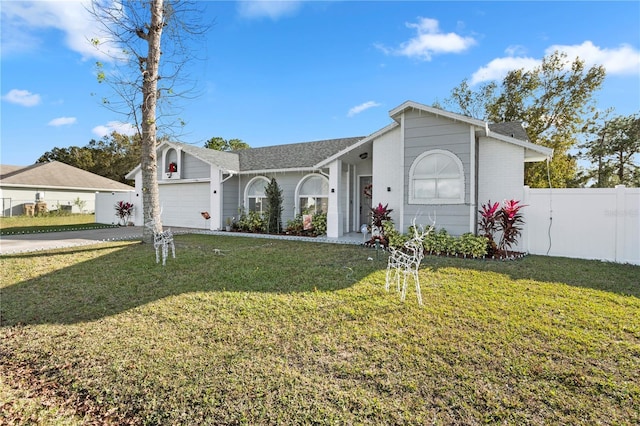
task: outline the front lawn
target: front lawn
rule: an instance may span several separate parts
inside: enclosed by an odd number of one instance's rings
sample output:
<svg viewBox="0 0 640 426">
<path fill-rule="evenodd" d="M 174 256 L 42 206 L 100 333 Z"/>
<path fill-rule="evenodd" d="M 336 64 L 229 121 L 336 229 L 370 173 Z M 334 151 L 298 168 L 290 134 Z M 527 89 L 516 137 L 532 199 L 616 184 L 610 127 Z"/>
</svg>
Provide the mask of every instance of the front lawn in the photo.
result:
<svg viewBox="0 0 640 426">
<path fill-rule="evenodd" d="M 25 215 L 9 217 L 0 217 L 0 235 L 10 235 L 49 232 L 70 231 L 84 229 L 113 227 L 115 226 L 95 223 L 95 214 L 69 214 L 67 215 L 56 215 L 30 216 Z"/>
<path fill-rule="evenodd" d="M 204 235 L 176 235 L 177 258 L 158 266 L 150 246 L 132 242 L 117 242 L 31 254 L 0 256 L 0 402 L 0 423 L 19 424 L 312 424 L 640 424 L 640 267 L 533 255 L 514 262 L 502 262 L 426 257 L 420 275 L 425 306 L 418 307 L 412 287 L 404 303 L 395 292 L 384 292 L 385 256 L 357 246 Z"/>
</svg>

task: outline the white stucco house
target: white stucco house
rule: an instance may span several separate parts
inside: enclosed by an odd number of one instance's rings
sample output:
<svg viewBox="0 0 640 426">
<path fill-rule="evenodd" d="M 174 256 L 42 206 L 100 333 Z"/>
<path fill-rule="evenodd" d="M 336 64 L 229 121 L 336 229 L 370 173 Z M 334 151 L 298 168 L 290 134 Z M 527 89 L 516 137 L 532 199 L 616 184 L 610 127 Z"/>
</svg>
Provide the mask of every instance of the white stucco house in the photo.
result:
<svg viewBox="0 0 640 426">
<path fill-rule="evenodd" d="M 133 187 L 57 161 L 43 163 L 38 163 L 28 166 L 22 166 L 0 165 L 0 197 L 2 201 L 0 216 L 14 216 L 34 213 L 34 207 L 42 205 L 45 211 L 61 209 L 74 213 L 82 213 L 95 212 L 96 193 L 127 194 L 134 191 Z"/>
<path fill-rule="evenodd" d="M 249 210 L 260 210 L 264 203 L 264 186 L 274 177 L 283 192 L 283 224 L 306 209 L 327 212 L 327 237 L 332 238 L 359 231 L 362 224 L 368 222 L 369 206 L 381 203 L 394 210 L 391 215 L 397 228 L 406 232 L 414 218 L 421 224 L 430 224 L 429 218 L 435 218 L 437 228 L 446 228 L 453 236 L 476 231 L 478 207 L 485 202 L 523 197 L 524 162 L 543 161 L 552 156 L 552 150 L 532 143 L 520 123 L 492 124 L 414 102 L 408 101 L 389 111 L 392 123 L 366 136 L 255 148 L 234 152 L 222 152 L 175 142 L 164 142 L 158 148 L 158 174 L 162 218 L 164 226 L 204 228 L 212 230 L 224 229 L 226 217 L 237 217 L 239 207 Z M 141 170 L 139 165 L 126 178 L 135 180 L 136 195 L 142 192 Z M 371 198 L 364 196 L 365 188 L 370 184 Z M 142 225 L 142 215 L 138 212 L 135 225 Z M 201 212 L 208 212 L 211 218 L 204 220 Z"/>
</svg>

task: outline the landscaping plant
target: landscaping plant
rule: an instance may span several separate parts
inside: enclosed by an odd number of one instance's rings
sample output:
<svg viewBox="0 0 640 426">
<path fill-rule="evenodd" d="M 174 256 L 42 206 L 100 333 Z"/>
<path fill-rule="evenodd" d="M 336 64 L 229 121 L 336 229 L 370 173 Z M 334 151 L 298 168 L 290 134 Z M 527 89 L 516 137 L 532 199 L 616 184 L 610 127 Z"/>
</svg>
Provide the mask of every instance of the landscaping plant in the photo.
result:
<svg viewBox="0 0 640 426">
<path fill-rule="evenodd" d="M 115 205 L 116 214 L 120 220 L 120 225 L 126 225 L 129 219 L 133 212 L 134 206 L 132 203 L 122 201 L 118 201 Z"/>
</svg>

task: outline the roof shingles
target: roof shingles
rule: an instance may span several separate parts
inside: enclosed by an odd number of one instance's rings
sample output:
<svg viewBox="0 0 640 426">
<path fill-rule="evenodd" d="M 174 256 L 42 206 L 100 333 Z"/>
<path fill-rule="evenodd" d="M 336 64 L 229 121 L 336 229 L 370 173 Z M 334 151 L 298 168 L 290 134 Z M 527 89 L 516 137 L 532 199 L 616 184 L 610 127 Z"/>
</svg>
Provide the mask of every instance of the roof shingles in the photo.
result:
<svg viewBox="0 0 640 426">
<path fill-rule="evenodd" d="M 12 166 L 7 167 L 3 166 L 0 170 L 0 185 L 18 187 L 23 186 L 43 188 L 70 189 L 86 189 L 98 191 L 131 191 L 135 189 L 130 186 L 95 174 L 57 161 L 45 163 L 38 163 L 31 166 L 16 168 Z"/>
</svg>

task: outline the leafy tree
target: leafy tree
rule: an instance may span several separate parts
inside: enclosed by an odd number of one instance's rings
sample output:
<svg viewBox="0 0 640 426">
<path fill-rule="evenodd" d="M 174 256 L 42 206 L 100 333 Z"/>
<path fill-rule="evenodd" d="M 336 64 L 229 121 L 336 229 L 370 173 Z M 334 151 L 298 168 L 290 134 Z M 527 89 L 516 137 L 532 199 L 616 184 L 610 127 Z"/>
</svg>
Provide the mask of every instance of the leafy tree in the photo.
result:
<svg viewBox="0 0 640 426">
<path fill-rule="evenodd" d="M 605 69 L 601 66 L 596 66 L 586 69 L 583 61 L 577 58 L 571 62 L 564 53 L 556 52 L 544 58 L 539 66 L 529 71 L 522 69 L 510 71 L 499 86 L 492 83 L 483 85 L 474 92 L 465 81 L 452 91 L 452 96 L 445 101 L 447 105 L 455 107 L 462 114 L 494 122 L 519 121 L 523 123 L 532 142 L 554 149 L 554 155 L 549 164 L 551 185 L 555 187 L 567 187 L 576 185 L 577 161 L 568 151 L 577 145 L 579 134 L 591 118 L 595 110 L 594 92 L 600 88 L 605 78 Z M 525 167 L 525 183 L 533 187 L 548 187 L 548 175 L 545 163 L 527 163 Z"/>
<path fill-rule="evenodd" d="M 227 140 L 221 137 L 213 137 L 206 142 L 204 146 L 206 148 L 222 151 L 233 151 L 247 149 L 251 147 L 248 144 L 239 139 L 231 139 Z"/>
<path fill-rule="evenodd" d="M 40 163 L 58 161 L 99 175 L 123 183 L 129 183 L 124 176 L 138 164 L 140 157 L 140 144 L 138 135 L 131 137 L 114 132 L 110 135 L 104 136 L 100 141 L 92 140 L 84 147 L 73 146 L 66 148 L 60 148 L 56 147 L 42 155 L 36 162 Z"/>
<path fill-rule="evenodd" d="M 282 192 L 275 178 L 272 178 L 269 184 L 265 188 L 265 195 L 268 203 L 266 215 L 267 219 L 267 232 L 275 234 L 279 233 L 281 230 L 282 219 L 281 219 L 283 207 L 282 205 L 283 201 Z"/>
<path fill-rule="evenodd" d="M 618 184 L 623 184 L 629 186 L 640 186 L 640 114 L 625 116 L 617 116 L 611 119 L 606 119 L 603 123 L 592 128 L 592 138 L 580 147 L 587 150 L 582 156 L 590 161 L 595 167 L 589 170 L 586 177 L 594 181 L 593 187 L 612 187 Z"/>
<path fill-rule="evenodd" d="M 143 218 L 145 223 L 153 226 L 144 228 L 143 241 L 151 242 L 153 233 L 162 232 L 157 174 L 157 156 L 156 152 L 158 128 L 169 129 L 184 123 L 168 110 L 158 110 L 160 105 L 169 108 L 171 100 L 184 95 L 193 87 L 184 80 L 184 67 L 192 63 L 194 49 L 189 48 L 185 42 L 188 37 L 203 34 L 204 30 L 197 19 L 204 15 L 189 2 L 179 1 L 150 0 L 146 1 L 126 0 L 111 2 L 93 0 L 91 11 L 96 21 L 101 24 L 107 35 L 104 40 L 92 40 L 94 46 L 113 57 L 113 70 L 105 70 L 104 63 L 98 63 L 98 83 L 107 82 L 115 93 L 117 102 L 104 98 L 103 103 L 107 108 L 123 113 L 137 126 L 141 142 L 140 162 L 142 175 Z"/>
</svg>

